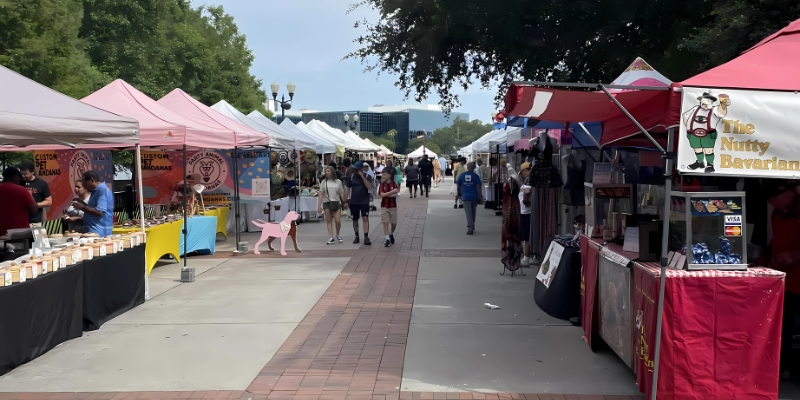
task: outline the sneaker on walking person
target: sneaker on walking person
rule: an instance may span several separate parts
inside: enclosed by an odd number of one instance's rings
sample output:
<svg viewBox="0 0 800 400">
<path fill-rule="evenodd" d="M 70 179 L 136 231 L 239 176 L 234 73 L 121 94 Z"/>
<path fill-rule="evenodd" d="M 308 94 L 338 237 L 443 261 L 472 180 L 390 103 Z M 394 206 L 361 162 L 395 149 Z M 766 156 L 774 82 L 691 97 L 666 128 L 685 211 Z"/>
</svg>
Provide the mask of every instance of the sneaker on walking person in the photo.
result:
<svg viewBox="0 0 800 400">
<path fill-rule="evenodd" d="M 378 193 L 381 199 L 381 219 L 386 237 L 385 242 L 385 247 L 390 247 L 394 242 L 393 233 L 397 226 L 397 194 L 401 189 L 394 181 L 394 176 L 383 176 L 379 188 Z"/>
<path fill-rule="evenodd" d="M 325 243 L 328 245 L 332 245 L 336 243 L 337 242 L 333 239 L 335 238 L 331 238 Z"/>
<path fill-rule="evenodd" d="M 367 164 L 360 160 L 353 163 L 353 173 L 346 181 L 346 186 L 344 198 L 348 199 L 346 204 L 348 206 L 353 219 L 353 226 L 355 235 L 354 244 L 359 244 L 359 230 L 358 221 L 363 218 L 364 245 L 371 245 L 368 235 L 369 230 L 370 193 L 372 189 L 372 182 L 370 178 L 366 173 L 366 168 Z"/>
<path fill-rule="evenodd" d="M 467 220 L 468 235 L 473 235 L 475 228 L 475 224 L 477 205 L 483 201 L 481 188 L 482 184 L 478 175 L 474 172 L 475 164 L 471 162 L 467 164 L 467 171 L 460 174 L 456 182 L 457 186 L 457 197 L 462 200 Z"/>
</svg>

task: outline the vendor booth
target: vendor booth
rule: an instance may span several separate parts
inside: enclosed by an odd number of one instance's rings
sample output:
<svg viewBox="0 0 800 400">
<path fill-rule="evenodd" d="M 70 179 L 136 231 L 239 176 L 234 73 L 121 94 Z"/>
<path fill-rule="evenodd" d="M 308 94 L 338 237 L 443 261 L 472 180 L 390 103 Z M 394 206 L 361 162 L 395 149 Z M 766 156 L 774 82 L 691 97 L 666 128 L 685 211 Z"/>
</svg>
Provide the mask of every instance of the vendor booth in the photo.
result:
<svg viewBox="0 0 800 400">
<path fill-rule="evenodd" d="M 0 375 L 45 353 L 59 344 L 82 335 L 82 331 L 95 330 L 110 319 L 143 303 L 147 296 L 144 255 L 146 245 L 138 241 L 139 235 L 101 239 L 95 235 L 49 238 L 44 230 L 21 227 L 10 232 L 3 232 L 0 241 L 4 250 L 0 270 L 0 306 L 5 310 L 0 317 Z M 19 151 L 28 146 L 44 149 L 64 149 L 75 146 L 103 148 L 136 146 L 138 151 L 139 125 L 136 120 L 107 112 L 65 96 L 0 66 L 0 85 L 5 89 L 0 97 L 0 146 L 3 151 Z M 70 177 L 81 176 L 83 170 L 66 168 Z M 7 243 L 25 251 L 18 253 L 5 251 Z M 58 163 L 58 158 L 43 161 Z"/>
<path fill-rule="evenodd" d="M 726 176 L 789 177 L 796 149 L 781 141 L 781 118 L 758 124 L 759 110 L 788 108 L 793 100 L 780 97 L 783 90 L 788 96 L 800 86 L 796 78 L 776 79 L 775 65 L 786 65 L 787 74 L 794 70 L 785 54 L 797 54 L 799 30 L 788 27 L 742 55 L 753 59 L 734 61 L 681 83 L 667 86 L 652 69 L 639 59 L 613 85 L 540 82 L 518 82 L 510 85 L 501 119 L 514 117 L 537 123 L 557 123 L 576 140 L 595 145 L 600 153 L 585 177 L 583 216 L 578 222 L 581 266 L 579 323 L 584 327 L 584 338 L 593 349 L 601 339 L 636 373 L 640 390 L 651 398 L 777 398 L 785 273 L 767 268 L 764 258 L 754 257 L 748 213 L 752 212 L 751 193 L 743 191 L 741 182 L 720 180 Z M 561 268 L 553 269 L 551 262 L 536 267 L 544 278 L 536 283 L 536 303 L 553 304 L 553 299 L 540 299 L 540 282 L 550 284 L 543 292 L 573 293 L 569 287 L 559 291 L 558 286 L 571 279 L 558 279 Z M 773 74 L 746 72 L 743 67 L 769 63 Z M 673 168 L 684 175 L 704 175 L 703 181 L 672 176 Z M 751 142 L 749 156 L 740 141 L 743 134 Z M 645 70 L 652 76 L 643 78 L 629 74 Z M 530 152 L 537 153 L 535 138 L 531 137 Z M 563 303 L 576 296 L 564 294 Z M 780 143 L 781 150 L 773 149 L 771 143 Z M 770 137 L 755 138 L 759 131 Z M 768 208 L 766 200 L 757 207 Z"/>
</svg>

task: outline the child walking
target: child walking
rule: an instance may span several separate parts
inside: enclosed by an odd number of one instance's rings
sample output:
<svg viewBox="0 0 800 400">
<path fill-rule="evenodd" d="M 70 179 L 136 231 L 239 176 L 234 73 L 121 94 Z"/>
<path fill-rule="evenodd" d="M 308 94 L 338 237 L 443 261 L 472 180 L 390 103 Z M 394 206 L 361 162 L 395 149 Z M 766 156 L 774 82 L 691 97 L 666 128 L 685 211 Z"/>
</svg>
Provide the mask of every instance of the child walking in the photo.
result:
<svg viewBox="0 0 800 400">
<path fill-rule="evenodd" d="M 381 219 L 386 237 L 384 246 L 389 247 L 395 243 L 394 232 L 397 226 L 397 195 L 401 188 L 395 183 L 394 174 L 383 173 L 379 190 L 379 195 L 381 198 Z"/>
</svg>

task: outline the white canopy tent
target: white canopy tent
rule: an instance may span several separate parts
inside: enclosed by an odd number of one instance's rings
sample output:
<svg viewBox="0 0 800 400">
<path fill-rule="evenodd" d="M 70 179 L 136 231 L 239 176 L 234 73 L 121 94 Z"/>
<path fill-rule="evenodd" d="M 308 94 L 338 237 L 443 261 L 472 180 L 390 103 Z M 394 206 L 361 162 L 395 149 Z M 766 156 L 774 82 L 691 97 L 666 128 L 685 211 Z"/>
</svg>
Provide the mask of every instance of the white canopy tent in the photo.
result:
<svg viewBox="0 0 800 400">
<path fill-rule="evenodd" d="M 320 137 L 330 140 L 338 146 L 341 146 L 347 150 L 349 142 L 343 137 L 334 133 L 329 131 L 325 128 L 317 120 L 313 120 L 301 126 L 301 130 L 303 126 L 310 130 Z"/>
<path fill-rule="evenodd" d="M 11 146 L 20 147 L 52 144 L 72 147 L 86 145 L 105 145 L 109 147 L 132 146 L 139 143 L 139 125 L 136 120 L 111 113 L 86 104 L 40 84 L 0 65 L 0 86 L 2 90 L 0 97 L 0 146 Z"/>
<path fill-rule="evenodd" d="M 359 142 L 367 148 L 371 148 L 371 152 L 376 152 L 380 151 L 380 147 L 371 142 L 367 140 L 363 139 L 355 133 L 351 131 L 349 131 L 345 133 L 351 138 Z"/>
<path fill-rule="evenodd" d="M 407 155 L 407 157 L 412 158 L 416 160 L 420 158 L 425 154 L 427 154 L 429 158 L 438 158 L 438 155 L 429 149 L 425 148 L 423 147 L 425 146 L 421 146 L 415 150 Z"/>
<path fill-rule="evenodd" d="M 381 150 L 388 156 L 396 154 L 395 153 L 383 145 L 378 146 L 382 149 Z"/>
<path fill-rule="evenodd" d="M 344 141 L 332 136 L 327 135 L 327 133 L 324 135 L 317 132 L 311 129 L 303 122 L 300 122 L 294 126 L 320 141 L 330 142 L 335 148 L 335 154 L 340 157 L 344 155 L 345 148 Z"/>
<path fill-rule="evenodd" d="M 280 126 L 287 131 L 299 137 L 303 137 L 307 140 L 316 143 L 315 151 L 319 154 L 327 154 L 336 152 L 336 145 L 328 140 L 319 137 L 310 133 L 306 130 L 301 129 L 288 119 L 284 119 Z"/>
<path fill-rule="evenodd" d="M 235 121 L 236 121 L 244 124 L 255 130 L 268 134 L 270 137 L 270 147 L 287 149 L 294 148 L 294 140 L 281 130 L 271 129 L 255 121 L 239 111 L 225 100 L 222 100 L 210 107 Z"/>
<path fill-rule="evenodd" d="M 500 129 L 488 133 L 472 143 L 472 151 L 476 153 L 490 153 L 495 151 L 498 144 L 506 144 L 508 135 L 512 130 Z M 517 128 L 512 131 L 521 131 Z"/>
<path fill-rule="evenodd" d="M 338 129 L 331 127 L 325 123 L 321 121 L 317 121 L 323 128 L 334 134 L 344 138 L 348 144 L 347 149 L 357 152 L 373 152 L 372 147 L 358 140 Z"/>
<path fill-rule="evenodd" d="M 255 110 L 248 114 L 247 116 L 256 122 L 268 128 L 280 131 L 286 136 L 293 140 L 296 149 L 307 149 L 316 150 L 317 145 L 315 141 L 303 133 L 292 130 L 289 130 L 284 127 L 279 125 L 263 115 L 259 111 Z"/>
</svg>

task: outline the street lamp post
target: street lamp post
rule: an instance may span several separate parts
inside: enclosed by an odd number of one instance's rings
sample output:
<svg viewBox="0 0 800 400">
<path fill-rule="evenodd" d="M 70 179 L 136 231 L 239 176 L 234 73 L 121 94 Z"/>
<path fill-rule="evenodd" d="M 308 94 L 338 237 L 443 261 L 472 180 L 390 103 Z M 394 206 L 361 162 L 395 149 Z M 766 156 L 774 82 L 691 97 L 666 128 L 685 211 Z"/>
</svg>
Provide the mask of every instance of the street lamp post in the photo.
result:
<svg viewBox="0 0 800 400">
<path fill-rule="evenodd" d="M 349 123 L 350 119 L 349 115 L 345 113 L 343 118 L 347 129 L 354 132 L 358 135 L 360 136 L 358 130 L 358 124 L 359 118 L 358 114 L 355 114 L 352 119 L 354 124 L 350 125 Z"/>
<path fill-rule="evenodd" d="M 423 155 L 426 154 L 426 134 L 422 134 L 417 137 L 419 139 L 421 139 L 423 147 Z"/>
<path fill-rule="evenodd" d="M 291 104 L 293 97 L 295 93 L 296 85 L 290 81 L 286 86 L 290 99 L 286 100 L 284 95 L 281 95 L 281 100 L 277 100 L 277 97 L 280 86 L 277 82 L 273 82 L 270 86 L 274 102 L 276 106 L 274 111 L 278 111 L 278 105 L 280 105 L 281 111 L 281 124 L 285 118 L 285 110 L 291 109 Z"/>
</svg>

